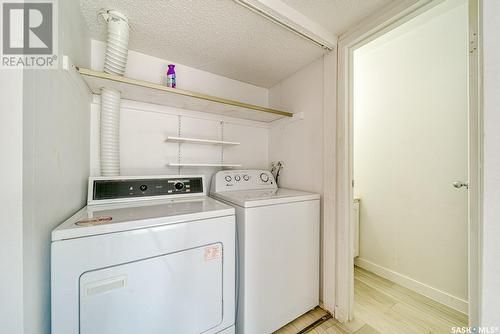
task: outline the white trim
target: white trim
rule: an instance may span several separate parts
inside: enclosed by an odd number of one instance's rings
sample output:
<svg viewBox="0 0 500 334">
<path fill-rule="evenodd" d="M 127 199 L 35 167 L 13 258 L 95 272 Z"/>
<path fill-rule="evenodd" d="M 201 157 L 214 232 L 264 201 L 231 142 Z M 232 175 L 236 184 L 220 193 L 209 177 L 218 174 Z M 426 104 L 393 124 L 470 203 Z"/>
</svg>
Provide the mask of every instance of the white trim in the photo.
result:
<svg viewBox="0 0 500 334">
<path fill-rule="evenodd" d="M 482 94 L 482 0 L 469 0 L 469 105 L 469 156 L 477 159 L 469 159 L 469 185 L 468 189 L 469 201 L 469 247 L 468 260 L 469 306 L 468 313 L 470 326 L 480 326 L 481 304 L 482 260 L 482 246 L 483 224 L 482 220 L 483 198 L 483 125 Z"/>
<path fill-rule="evenodd" d="M 456 310 L 465 314 L 468 312 L 468 303 L 467 301 L 440 290 L 404 275 L 369 261 L 358 257 L 355 261 L 356 265 L 375 274 L 387 279 L 404 287 L 414 291 Z"/>
<path fill-rule="evenodd" d="M 322 201 L 322 241 L 321 264 L 321 299 L 323 303 L 323 308 L 333 314 L 337 314 L 336 307 L 336 237 L 335 204 L 336 199 L 335 184 L 336 180 L 335 145 L 336 134 L 335 127 L 337 91 L 337 50 L 335 50 L 324 56 L 323 61 L 323 130 L 324 134 L 323 155 L 323 180 L 324 187 Z"/>
</svg>

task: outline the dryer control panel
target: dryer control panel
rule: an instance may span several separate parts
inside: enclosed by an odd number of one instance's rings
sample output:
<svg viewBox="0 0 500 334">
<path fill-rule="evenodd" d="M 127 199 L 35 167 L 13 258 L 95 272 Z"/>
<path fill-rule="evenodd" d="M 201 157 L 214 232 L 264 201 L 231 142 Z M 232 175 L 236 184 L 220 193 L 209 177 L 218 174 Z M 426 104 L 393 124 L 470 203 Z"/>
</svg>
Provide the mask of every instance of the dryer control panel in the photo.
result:
<svg viewBox="0 0 500 334">
<path fill-rule="evenodd" d="M 123 177 L 118 176 L 114 177 L 99 177 L 89 178 L 89 185 L 88 204 L 107 203 L 146 199 L 166 198 L 184 196 L 196 196 L 205 195 L 204 180 L 204 176 L 154 176 L 132 177 Z"/>
<path fill-rule="evenodd" d="M 219 171 L 213 176 L 211 184 L 211 192 L 251 190 L 262 189 L 264 190 L 269 189 L 278 189 L 273 175 L 269 171 L 265 170 L 226 170 L 224 171 Z"/>
</svg>

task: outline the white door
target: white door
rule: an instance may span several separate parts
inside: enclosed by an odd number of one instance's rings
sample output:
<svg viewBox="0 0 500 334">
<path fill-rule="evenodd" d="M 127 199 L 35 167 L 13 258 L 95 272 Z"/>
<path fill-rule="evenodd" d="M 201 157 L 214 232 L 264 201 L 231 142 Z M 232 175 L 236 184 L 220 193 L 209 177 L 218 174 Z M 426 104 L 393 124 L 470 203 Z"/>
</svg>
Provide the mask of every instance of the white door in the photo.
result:
<svg viewBox="0 0 500 334">
<path fill-rule="evenodd" d="M 219 325 L 223 319 L 223 281 L 222 244 L 217 243 L 209 245 L 120 265 L 87 272 L 80 276 L 80 334 L 195 334 L 204 332 Z"/>
</svg>

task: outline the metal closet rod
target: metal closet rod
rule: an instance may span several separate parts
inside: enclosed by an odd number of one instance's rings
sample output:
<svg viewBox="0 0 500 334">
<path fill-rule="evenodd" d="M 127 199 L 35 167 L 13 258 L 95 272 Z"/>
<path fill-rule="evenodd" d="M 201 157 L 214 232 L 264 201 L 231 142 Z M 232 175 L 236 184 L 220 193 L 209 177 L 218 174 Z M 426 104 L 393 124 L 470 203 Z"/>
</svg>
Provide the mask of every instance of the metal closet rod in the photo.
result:
<svg viewBox="0 0 500 334">
<path fill-rule="evenodd" d="M 286 29 L 315 44 L 328 51 L 334 50 L 320 41 L 298 30 L 293 27 L 270 14 L 254 5 L 243 0 L 233 0 L 238 4 L 245 7 L 261 16 L 262 16 Z"/>
</svg>

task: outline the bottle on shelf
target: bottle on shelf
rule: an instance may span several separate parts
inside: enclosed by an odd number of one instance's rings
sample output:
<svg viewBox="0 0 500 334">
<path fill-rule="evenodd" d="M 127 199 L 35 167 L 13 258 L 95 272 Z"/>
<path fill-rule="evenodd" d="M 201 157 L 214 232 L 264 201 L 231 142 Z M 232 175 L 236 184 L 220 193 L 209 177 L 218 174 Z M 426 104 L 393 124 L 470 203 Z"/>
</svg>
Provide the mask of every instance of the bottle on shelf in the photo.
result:
<svg viewBox="0 0 500 334">
<path fill-rule="evenodd" d="M 176 81 L 175 66 L 174 64 L 170 64 L 168 65 L 167 78 L 167 87 L 176 88 Z"/>
</svg>

